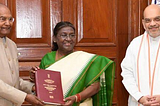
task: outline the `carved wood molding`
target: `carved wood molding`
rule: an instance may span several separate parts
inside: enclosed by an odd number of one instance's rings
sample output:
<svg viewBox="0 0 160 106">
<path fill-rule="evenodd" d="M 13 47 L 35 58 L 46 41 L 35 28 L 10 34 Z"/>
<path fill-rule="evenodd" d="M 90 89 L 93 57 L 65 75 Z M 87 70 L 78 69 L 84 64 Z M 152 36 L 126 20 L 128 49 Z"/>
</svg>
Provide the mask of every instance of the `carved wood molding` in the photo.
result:
<svg viewBox="0 0 160 106">
<path fill-rule="evenodd" d="M 151 0 L 146 0 L 148 1 L 144 0 L 129 0 L 128 3 L 129 7 L 128 5 L 128 45 L 130 41 L 137 36 L 138 36 L 144 33 L 143 25 L 142 24 L 143 12 L 145 7 L 151 3 Z"/>
<path fill-rule="evenodd" d="M 93 1 L 96 3 L 91 2 L 87 2 L 83 0 L 77 0 L 77 21 L 78 36 L 77 41 L 77 45 L 75 46 L 113 46 L 111 47 L 116 46 L 116 35 L 115 31 L 116 19 L 116 4 L 115 0 L 112 0 L 112 2 L 101 1 L 101 6 L 99 6 L 100 2 L 98 1 Z M 102 4 L 106 4 L 108 8 L 109 9 L 107 10 L 104 8 Z M 97 8 L 99 12 L 98 12 L 93 8 Z M 110 30 L 105 30 L 105 28 L 109 29 Z M 92 5 L 90 6 L 86 5 L 88 4 Z M 86 10 L 90 10 L 92 12 L 90 12 Z M 110 11 L 112 12 L 108 12 L 108 10 L 112 10 Z M 104 31 L 106 31 L 105 33 L 101 33 Z M 96 37 L 99 36 L 98 38 Z M 110 32 L 107 32 L 108 31 Z M 90 34 L 92 35 L 89 35 Z"/>
</svg>

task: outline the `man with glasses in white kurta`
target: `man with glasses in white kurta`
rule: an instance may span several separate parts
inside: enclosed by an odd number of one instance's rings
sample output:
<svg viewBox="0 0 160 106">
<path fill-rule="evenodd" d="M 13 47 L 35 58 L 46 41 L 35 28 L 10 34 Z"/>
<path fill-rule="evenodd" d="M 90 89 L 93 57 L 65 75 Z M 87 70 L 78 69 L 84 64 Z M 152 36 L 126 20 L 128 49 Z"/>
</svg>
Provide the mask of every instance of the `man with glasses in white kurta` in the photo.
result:
<svg viewBox="0 0 160 106">
<path fill-rule="evenodd" d="M 122 83 L 123 83 L 126 89 L 129 93 L 129 95 L 128 106 L 160 106 L 160 7 L 157 5 L 154 4 L 147 6 L 144 11 L 142 23 L 145 30 L 145 33 L 139 36 L 132 40 L 132 41 L 128 47 L 127 50 L 125 57 L 121 63 L 122 71 L 121 76 L 122 74 L 123 79 Z"/>
</svg>

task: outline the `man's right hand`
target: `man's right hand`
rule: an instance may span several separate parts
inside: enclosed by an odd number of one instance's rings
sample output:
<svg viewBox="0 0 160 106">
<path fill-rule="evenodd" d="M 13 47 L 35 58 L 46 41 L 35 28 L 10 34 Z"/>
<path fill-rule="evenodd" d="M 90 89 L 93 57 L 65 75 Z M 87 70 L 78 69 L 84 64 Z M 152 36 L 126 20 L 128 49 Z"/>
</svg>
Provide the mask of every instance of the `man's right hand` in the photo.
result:
<svg viewBox="0 0 160 106">
<path fill-rule="evenodd" d="M 153 97 L 149 96 L 142 96 L 139 100 L 138 102 L 142 104 L 144 106 L 160 106 L 160 104 L 158 100 L 158 96 L 157 98 L 158 94 L 157 96 L 151 96 Z"/>
<path fill-rule="evenodd" d="M 150 103 L 150 101 L 152 98 L 152 97 L 148 95 L 146 96 L 142 96 L 139 100 L 138 102 L 144 105 L 145 104 Z M 145 106 L 147 106 L 146 104 Z"/>
<path fill-rule="evenodd" d="M 34 95 L 30 94 L 27 94 L 26 99 L 25 97 L 25 101 L 26 101 L 31 104 L 33 105 L 40 106 L 44 106 L 45 104 L 38 98 Z"/>
</svg>

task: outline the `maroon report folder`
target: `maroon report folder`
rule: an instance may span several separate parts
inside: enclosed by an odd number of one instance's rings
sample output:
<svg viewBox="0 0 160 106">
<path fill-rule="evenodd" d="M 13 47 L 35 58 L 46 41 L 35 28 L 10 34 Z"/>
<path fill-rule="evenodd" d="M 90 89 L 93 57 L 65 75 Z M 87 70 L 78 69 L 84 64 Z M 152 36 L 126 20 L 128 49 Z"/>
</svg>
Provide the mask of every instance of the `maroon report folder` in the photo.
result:
<svg viewBox="0 0 160 106">
<path fill-rule="evenodd" d="M 45 102 L 43 103 L 50 104 L 59 105 L 64 104 L 63 97 L 63 93 L 61 81 L 61 76 L 60 72 L 48 70 L 40 69 L 36 71 L 35 76 L 35 81 L 36 93 L 37 97 L 41 99 L 43 101 Z"/>
</svg>

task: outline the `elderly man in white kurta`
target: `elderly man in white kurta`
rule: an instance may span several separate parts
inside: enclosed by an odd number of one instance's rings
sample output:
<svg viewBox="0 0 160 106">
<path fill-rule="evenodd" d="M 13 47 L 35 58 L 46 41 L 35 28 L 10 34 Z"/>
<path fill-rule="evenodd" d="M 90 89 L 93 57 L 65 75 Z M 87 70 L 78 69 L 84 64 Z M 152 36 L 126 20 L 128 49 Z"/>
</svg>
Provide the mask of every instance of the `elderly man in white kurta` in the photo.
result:
<svg viewBox="0 0 160 106">
<path fill-rule="evenodd" d="M 17 51 L 16 44 L 8 38 L 6 37 L 10 32 L 11 28 L 13 24 L 14 19 L 13 19 L 9 9 L 4 5 L 2 4 L 0 4 L 0 106 L 21 106 L 21 105 L 25 100 L 31 103 L 32 104 L 39 105 L 43 105 L 43 103 L 35 96 L 31 94 L 26 94 L 31 92 L 33 84 L 29 82 L 25 81 L 24 81 L 20 78 L 19 77 L 19 69 L 18 64 Z M 23 92 L 24 90 L 26 92 Z M 22 89 L 23 91 L 21 91 Z"/>
<path fill-rule="evenodd" d="M 128 47 L 127 50 L 125 57 L 121 63 L 122 71 L 121 76 L 122 74 L 123 79 L 122 83 L 123 83 L 126 89 L 129 93 L 129 95 L 128 106 L 152 106 L 152 105 L 156 106 L 160 106 L 160 7 L 157 5 L 152 5 L 154 4 L 147 6 L 144 12 L 144 17 L 142 21 L 145 31 L 146 29 L 145 33 L 139 36 L 134 39 L 133 40 Z"/>
</svg>

